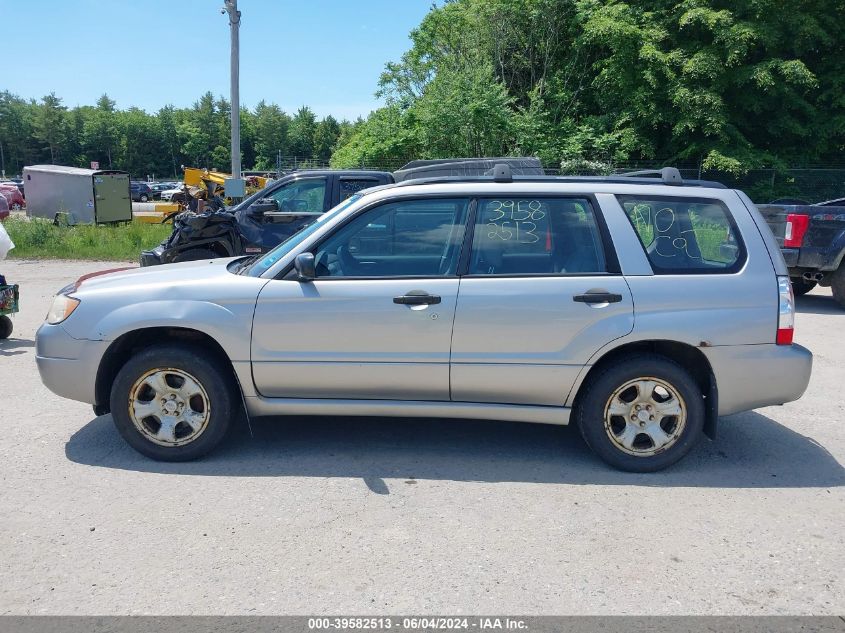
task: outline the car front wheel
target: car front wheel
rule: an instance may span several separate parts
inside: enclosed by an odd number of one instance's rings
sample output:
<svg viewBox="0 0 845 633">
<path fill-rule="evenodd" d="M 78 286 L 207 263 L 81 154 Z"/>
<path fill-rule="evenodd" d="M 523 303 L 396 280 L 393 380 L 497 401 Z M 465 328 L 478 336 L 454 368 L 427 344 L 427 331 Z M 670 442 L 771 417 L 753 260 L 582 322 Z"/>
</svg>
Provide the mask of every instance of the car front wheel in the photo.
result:
<svg viewBox="0 0 845 633">
<path fill-rule="evenodd" d="M 645 354 L 628 357 L 609 366 L 590 381 L 576 411 L 576 421 L 587 444 L 605 461 L 618 469 L 634 472 L 654 472 L 675 463 L 691 450 L 702 434 L 705 413 L 701 391 L 689 373 L 676 363 L 662 356 Z"/>
<path fill-rule="evenodd" d="M 110 402 L 113 419 L 119 432 L 134 449 L 152 459 L 164 461 L 184 461 L 198 458 L 212 450 L 225 436 L 231 419 L 237 412 L 237 394 L 219 359 L 203 350 L 183 345 L 164 345 L 148 348 L 130 358 L 117 375 L 112 388 Z"/>
</svg>

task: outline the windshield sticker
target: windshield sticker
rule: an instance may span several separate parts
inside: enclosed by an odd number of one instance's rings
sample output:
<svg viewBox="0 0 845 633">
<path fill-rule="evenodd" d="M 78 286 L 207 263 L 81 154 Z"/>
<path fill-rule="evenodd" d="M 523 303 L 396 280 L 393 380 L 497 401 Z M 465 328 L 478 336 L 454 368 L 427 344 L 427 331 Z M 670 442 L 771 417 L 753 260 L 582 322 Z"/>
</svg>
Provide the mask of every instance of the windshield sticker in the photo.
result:
<svg viewBox="0 0 845 633">
<path fill-rule="evenodd" d="M 265 269 L 269 268 L 278 261 L 279 257 L 274 255 L 270 255 L 266 257 L 261 261 L 261 266 Z"/>
</svg>

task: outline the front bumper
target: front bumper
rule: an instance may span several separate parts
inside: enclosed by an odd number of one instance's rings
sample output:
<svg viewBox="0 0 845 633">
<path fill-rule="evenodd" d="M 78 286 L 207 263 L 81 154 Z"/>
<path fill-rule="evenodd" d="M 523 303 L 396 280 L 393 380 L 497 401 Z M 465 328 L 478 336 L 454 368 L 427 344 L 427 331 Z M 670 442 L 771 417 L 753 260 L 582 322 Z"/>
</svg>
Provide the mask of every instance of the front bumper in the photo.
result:
<svg viewBox="0 0 845 633">
<path fill-rule="evenodd" d="M 760 407 L 782 404 L 799 399 L 804 393 L 809 383 L 812 369 L 812 353 L 801 345 L 780 346 L 772 344 L 754 345 L 720 346 L 700 348 L 709 360 L 717 382 L 718 393 L 719 415 L 726 415 Z"/>
<path fill-rule="evenodd" d="M 105 341 L 96 341 L 73 339 L 61 325 L 50 325 L 45 323 L 39 329 L 36 335 L 36 362 L 42 382 L 50 391 L 62 397 L 91 404 L 95 403 L 95 392 L 96 378 L 101 359 L 109 343 Z"/>
<path fill-rule="evenodd" d="M 142 251 L 140 257 L 140 266 L 142 267 L 162 264 L 162 256 L 163 250 L 161 246 L 159 246 L 152 250 Z"/>
</svg>

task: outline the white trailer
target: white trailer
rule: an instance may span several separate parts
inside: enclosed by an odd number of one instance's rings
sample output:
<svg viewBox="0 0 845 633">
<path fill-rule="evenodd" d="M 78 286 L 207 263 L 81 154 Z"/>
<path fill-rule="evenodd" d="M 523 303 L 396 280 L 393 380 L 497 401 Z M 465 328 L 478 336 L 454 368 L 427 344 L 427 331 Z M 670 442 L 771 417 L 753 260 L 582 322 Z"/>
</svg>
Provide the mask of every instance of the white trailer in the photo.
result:
<svg viewBox="0 0 845 633">
<path fill-rule="evenodd" d="M 24 187 L 27 203 L 26 208 L 28 216 L 46 218 L 52 220 L 64 217 L 69 224 L 84 223 L 110 223 L 133 220 L 129 185 L 131 180 L 127 172 L 112 170 L 97 170 L 55 165 L 36 165 L 23 168 Z"/>
</svg>

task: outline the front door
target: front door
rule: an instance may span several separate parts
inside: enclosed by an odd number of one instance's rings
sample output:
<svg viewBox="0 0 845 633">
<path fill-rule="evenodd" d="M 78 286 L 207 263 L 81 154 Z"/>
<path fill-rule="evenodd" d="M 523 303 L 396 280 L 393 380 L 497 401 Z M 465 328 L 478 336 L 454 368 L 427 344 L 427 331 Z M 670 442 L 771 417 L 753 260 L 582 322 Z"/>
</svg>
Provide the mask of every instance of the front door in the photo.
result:
<svg viewBox="0 0 845 633">
<path fill-rule="evenodd" d="M 238 211 L 239 229 L 246 243 L 246 252 L 267 252 L 321 215 L 326 209 L 328 188 L 326 177 L 309 177 L 288 182 L 266 196 L 275 200 L 279 208 L 279 212 L 268 212 L 259 217 L 252 216 L 248 208 Z"/>
<path fill-rule="evenodd" d="M 314 281 L 274 280 L 265 285 L 258 299 L 254 321 L 252 345 L 253 376 L 259 393 L 266 397 L 431 400 L 449 401 L 449 350 L 458 291 L 457 265 L 469 203 L 467 199 L 426 199 L 385 203 L 367 210 L 345 223 L 313 249 L 318 277 Z"/>
<path fill-rule="evenodd" d="M 631 292 L 616 265 L 609 240 L 603 240 L 594 206 L 587 198 L 516 197 L 479 200 L 467 274 L 462 277 L 454 328 L 451 361 L 451 399 L 457 401 L 562 406 L 582 367 L 601 346 L 632 331 L 633 307 Z"/>
</svg>

